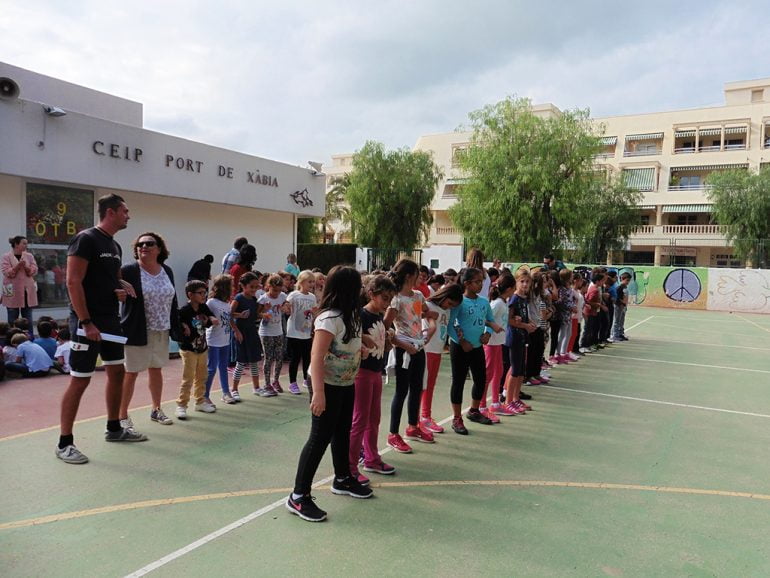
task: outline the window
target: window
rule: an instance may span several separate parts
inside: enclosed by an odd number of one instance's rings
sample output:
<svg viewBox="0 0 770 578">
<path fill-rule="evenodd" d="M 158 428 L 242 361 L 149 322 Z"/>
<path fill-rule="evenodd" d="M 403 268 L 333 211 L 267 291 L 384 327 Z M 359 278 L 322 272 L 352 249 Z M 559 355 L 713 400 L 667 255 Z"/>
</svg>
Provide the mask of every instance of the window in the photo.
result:
<svg viewBox="0 0 770 578">
<path fill-rule="evenodd" d="M 677 225 L 693 225 L 697 224 L 697 214 L 677 214 Z"/>
<path fill-rule="evenodd" d="M 650 216 L 648 215 L 641 215 L 640 218 L 640 223 L 638 224 L 645 226 L 650 224 Z"/>
<path fill-rule="evenodd" d="M 696 189 L 701 187 L 702 183 L 702 177 L 699 175 L 681 175 L 679 181 L 679 186 L 683 189 Z"/>
<path fill-rule="evenodd" d="M 452 151 L 451 164 L 453 168 L 459 167 L 460 163 L 460 159 L 463 154 L 467 151 L 468 147 L 468 143 L 458 144 L 452 145 Z"/>
<path fill-rule="evenodd" d="M 29 251 L 35 257 L 38 267 L 36 279 L 38 290 L 38 299 L 41 307 L 61 307 L 67 305 L 66 278 L 65 280 L 67 249 L 71 238 L 78 232 L 94 225 L 94 192 L 90 190 L 34 183 L 26 183 L 26 235 L 29 242 Z"/>
<path fill-rule="evenodd" d="M 764 90 L 762 89 L 756 89 L 751 91 L 751 102 L 755 103 L 758 102 L 762 102 L 763 100 L 764 94 Z"/>
</svg>

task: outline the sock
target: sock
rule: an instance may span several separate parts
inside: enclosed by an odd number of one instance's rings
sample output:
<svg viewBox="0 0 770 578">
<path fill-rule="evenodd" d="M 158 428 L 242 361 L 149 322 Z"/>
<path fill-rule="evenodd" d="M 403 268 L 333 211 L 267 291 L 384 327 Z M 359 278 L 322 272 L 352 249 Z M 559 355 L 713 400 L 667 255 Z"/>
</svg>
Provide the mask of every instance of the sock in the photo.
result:
<svg viewBox="0 0 770 578">
<path fill-rule="evenodd" d="M 61 450 L 69 445 L 74 445 L 74 437 L 71 433 L 70 435 L 61 435 L 58 446 Z"/>
<path fill-rule="evenodd" d="M 292 493 L 291 495 L 291 499 L 294 501 L 296 501 L 303 497 L 303 494 Z"/>
<path fill-rule="evenodd" d="M 120 420 L 108 420 L 107 423 L 107 430 L 110 432 L 118 432 L 122 431 L 122 427 L 120 425 Z"/>
</svg>

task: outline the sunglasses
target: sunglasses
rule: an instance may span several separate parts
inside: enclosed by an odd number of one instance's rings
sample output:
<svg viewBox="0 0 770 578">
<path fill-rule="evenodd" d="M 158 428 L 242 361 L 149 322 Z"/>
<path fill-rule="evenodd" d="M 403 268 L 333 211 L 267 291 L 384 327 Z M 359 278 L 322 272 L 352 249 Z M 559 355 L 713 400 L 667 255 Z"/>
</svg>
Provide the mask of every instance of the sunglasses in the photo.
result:
<svg viewBox="0 0 770 578">
<path fill-rule="evenodd" d="M 154 241 L 140 241 L 136 243 L 137 248 L 146 247 L 153 247 L 157 246 L 157 242 L 153 240 Z"/>
</svg>

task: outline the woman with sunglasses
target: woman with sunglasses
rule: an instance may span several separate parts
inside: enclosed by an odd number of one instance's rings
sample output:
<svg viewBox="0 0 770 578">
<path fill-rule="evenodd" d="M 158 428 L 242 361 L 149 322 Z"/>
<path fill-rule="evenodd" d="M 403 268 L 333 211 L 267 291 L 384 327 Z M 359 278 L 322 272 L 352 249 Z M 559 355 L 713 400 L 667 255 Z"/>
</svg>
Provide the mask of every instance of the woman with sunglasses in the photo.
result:
<svg viewBox="0 0 770 578">
<path fill-rule="evenodd" d="M 174 422 L 160 408 L 163 384 L 162 370 L 169 358 L 168 351 L 169 335 L 177 341 L 181 339 L 177 299 L 172 270 L 164 263 L 169 255 L 165 242 L 158 233 L 146 232 L 137 237 L 133 244 L 133 251 L 136 262 L 121 267 L 122 278 L 134 287 L 136 297 L 128 297 L 121 307 L 121 326 L 127 341 L 125 348 L 125 373 L 120 410 L 121 425 L 125 428 L 134 428 L 128 412 L 138 374 L 144 370 L 148 371 L 149 385 L 152 401 L 151 420 L 163 425 L 169 425 Z"/>
</svg>

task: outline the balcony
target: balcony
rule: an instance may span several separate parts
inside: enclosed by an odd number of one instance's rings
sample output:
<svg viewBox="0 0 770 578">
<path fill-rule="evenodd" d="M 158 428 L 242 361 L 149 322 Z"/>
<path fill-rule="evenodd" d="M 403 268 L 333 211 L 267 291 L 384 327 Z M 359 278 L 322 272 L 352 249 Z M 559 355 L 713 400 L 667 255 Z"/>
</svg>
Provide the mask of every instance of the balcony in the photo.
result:
<svg viewBox="0 0 770 578">
<path fill-rule="evenodd" d="M 714 224 L 695 224 L 693 225 L 663 225 L 662 230 L 663 234 L 672 235 L 715 235 L 724 236 L 727 226 Z"/>
<path fill-rule="evenodd" d="M 668 192 L 706 192 L 712 188 L 708 185 L 701 183 L 702 184 L 688 185 L 670 185 L 666 188 Z"/>
<path fill-rule="evenodd" d="M 648 149 L 634 150 L 623 150 L 623 156 L 627 158 L 629 157 L 652 156 L 658 155 L 662 154 L 662 148 L 652 148 Z"/>
<path fill-rule="evenodd" d="M 463 241 L 463 237 L 461 232 L 458 228 L 450 226 L 437 226 L 431 228 L 431 231 L 429 239 L 429 244 L 461 244 Z"/>
<path fill-rule="evenodd" d="M 674 240 L 680 245 L 684 243 L 691 247 L 722 246 L 726 245 L 725 233 L 726 227 L 722 225 L 704 224 L 694 225 L 638 225 L 629 237 L 630 244 L 639 246 L 668 245 Z"/>
</svg>

